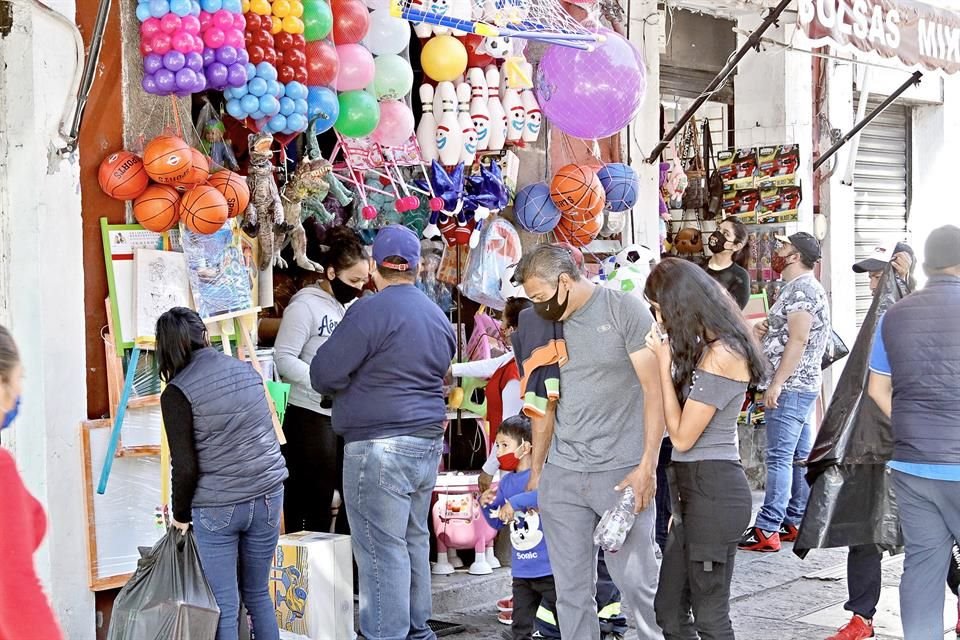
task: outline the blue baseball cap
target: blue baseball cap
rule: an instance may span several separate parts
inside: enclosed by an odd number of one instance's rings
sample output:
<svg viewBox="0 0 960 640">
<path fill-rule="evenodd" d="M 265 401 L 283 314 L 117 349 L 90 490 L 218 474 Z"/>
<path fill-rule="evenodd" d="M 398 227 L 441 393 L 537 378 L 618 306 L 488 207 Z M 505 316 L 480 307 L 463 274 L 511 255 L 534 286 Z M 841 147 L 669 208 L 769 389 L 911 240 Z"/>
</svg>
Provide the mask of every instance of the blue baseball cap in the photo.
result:
<svg viewBox="0 0 960 640">
<path fill-rule="evenodd" d="M 406 271 L 417 267 L 420 259 L 421 247 L 418 237 L 412 230 L 404 226 L 394 224 L 381 228 L 377 234 L 373 246 L 373 257 L 376 264 L 383 267 L 400 271 Z M 402 258 L 406 263 L 396 263 L 388 261 L 390 257 Z"/>
</svg>

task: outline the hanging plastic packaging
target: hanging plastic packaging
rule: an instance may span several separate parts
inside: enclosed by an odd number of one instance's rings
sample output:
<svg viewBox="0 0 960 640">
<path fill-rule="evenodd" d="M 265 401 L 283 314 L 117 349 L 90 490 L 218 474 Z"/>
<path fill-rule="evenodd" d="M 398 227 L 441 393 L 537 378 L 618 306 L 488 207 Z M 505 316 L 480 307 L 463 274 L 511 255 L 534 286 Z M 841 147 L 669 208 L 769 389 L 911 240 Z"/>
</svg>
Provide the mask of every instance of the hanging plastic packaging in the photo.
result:
<svg viewBox="0 0 960 640">
<path fill-rule="evenodd" d="M 138 564 L 136 572 L 120 592 L 115 601 L 107 640 L 213 640 L 216 635 L 220 614 L 215 598 L 204 576 L 192 530 L 183 535 L 172 526 L 165 535 Z"/>
<path fill-rule="evenodd" d="M 522 248 L 518 234 L 512 225 L 504 219 L 497 217 L 483 226 L 478 247 L 471 251 L 464 278 L 460 288 L 463 294 L 475 302 L 486 305 L 495 310 L 502 311 L 505 305 L 505 300 L 502 295 L 502 281 L 510 279 L 506 274 L 508 267 L 519 262 L 522 252 Z"/>
</svg>

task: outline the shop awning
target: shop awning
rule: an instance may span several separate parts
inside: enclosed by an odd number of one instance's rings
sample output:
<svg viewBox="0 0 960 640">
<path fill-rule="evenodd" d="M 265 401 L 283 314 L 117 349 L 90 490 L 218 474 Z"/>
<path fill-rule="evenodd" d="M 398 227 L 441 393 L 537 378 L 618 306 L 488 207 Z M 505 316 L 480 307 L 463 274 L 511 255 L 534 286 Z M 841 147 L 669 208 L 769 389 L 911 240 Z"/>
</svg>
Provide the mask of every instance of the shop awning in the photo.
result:
<svg viewBox="0 0 960 640">
<path fill-rule="evenodd" d="M 960 12 L 943 6 L 908 0 L 803 0 L 799 0 L 797 7 L 799 28 L 814 45 L 833 44 L 889 58 L 898 58 L 906 67 L 953 73 L 960 71 Z"/>
</svg>

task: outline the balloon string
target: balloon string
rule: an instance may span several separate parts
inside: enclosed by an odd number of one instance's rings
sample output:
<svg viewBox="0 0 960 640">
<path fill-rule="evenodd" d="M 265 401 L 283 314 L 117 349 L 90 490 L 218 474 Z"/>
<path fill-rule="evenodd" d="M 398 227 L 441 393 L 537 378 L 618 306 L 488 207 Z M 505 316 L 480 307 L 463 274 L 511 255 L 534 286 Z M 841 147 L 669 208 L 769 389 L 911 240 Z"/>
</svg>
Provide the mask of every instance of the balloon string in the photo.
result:
<svg viewBox="0 0 960 640">
<path fill-rule="evenodd" d="M 174 122 L 177 134 L 181 138 L 183 138 L 183 128 L 179 112 L 178 104 L 175 95 L 171 95 L 170 98 L 173 110 L 173 114 Z"/>
</svg>

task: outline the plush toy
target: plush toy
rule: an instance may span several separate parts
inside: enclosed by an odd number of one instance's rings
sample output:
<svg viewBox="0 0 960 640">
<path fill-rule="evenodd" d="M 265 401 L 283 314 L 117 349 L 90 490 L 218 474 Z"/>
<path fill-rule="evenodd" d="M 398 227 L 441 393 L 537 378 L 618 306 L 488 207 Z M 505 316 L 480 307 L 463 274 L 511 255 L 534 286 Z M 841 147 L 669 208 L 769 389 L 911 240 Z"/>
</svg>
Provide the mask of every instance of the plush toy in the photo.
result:
<svg viewBox="0 0 960 640">
<path fill-rule="evenodd" d="M 272 163 L 273 154 L 272 150 L 273 136 L 265 131 L 249 135 L 248 141 L 250 157 L 247 182 L 250 193 L 250 201 L 244 215 L 243 230 L 252 237 L 258 237 L 260 244 L 259 270 L 264 271 L 273 264 L 275 255 L 279 255 L 280 246 L 275 243 L 275 234 L 284 234 L 291 230 L 286 223 L 281 199 L 273 174 L 275 169 Z"/>
<path fill-rule="evenodd" d="M 215 170 L 225 168 L 235 171 L 240 169 L 234 153 L 225 138 L 225 127 L 221 121 L 214 119 L 210 119 L 204 125 L 200 144 L 203 151 L 211 160 L 211 169 Z"/>
<path fill-rule="evenodd" d="M 306 237 L 302 222 L 302 201 L 309 195 L 329 191 L 329 185 L 325 178 L 333 171 L 330 163 L 322 159 L 317 160 L 303 159 L 284 187 L 281 196 L 283 202 L 285 225 L 289 230 L 285 233 L 278 233 L 275 239 L 275 250 L 274 264 L 281 268 L 287 268 L 287 263 L 281 257 L 281 251 L 288 243 L 292 245 L 295 264 L 308 271 L 322 271 L 322 266 L 308 259 L 306 255 Z"/>
<path fill-rule="evenodd" d="M 441 231 L 437 224 L 453 219 L 455 224 L 459 223 L 462 226 L 467 224 L 467 216 L 463 213 L 464 179 L 464 162 L 457 164 L 452 173 L 448 174 L 442 165 L 438 161 L 432 160 L 429 176 L 430 184 L 418 179 L 415 183 L 420 189 L 433 192 L 436 196 L 430 200 L 431 214 L 428 225 L 424 228 L 423 236 L 428 239 L 440 237 Z"/>
<path fill-rule="evenodd" d="M 673 246 L 678 254 L 692 255 L 693 254 L 702 253 L 703 249 L 702 235 L 700 231 L 692 227 L 686 227 L 678 231 L 674 238 Z"/>
<path fill-rule="evenodd" d="M 479 243 L 484 220 L 500 212 L 509 203 L 509 192 L 503 180 L 500 168 L 494 159 L 491 159 L 489 169 L 481 165 L 481 175 L 468 178 L 467 191 L 464 206 L 465 211 L 472 211 L 476 225 L 470 236 L 469 244 L 471 248 L 476 248 Z"/>
</svg>

